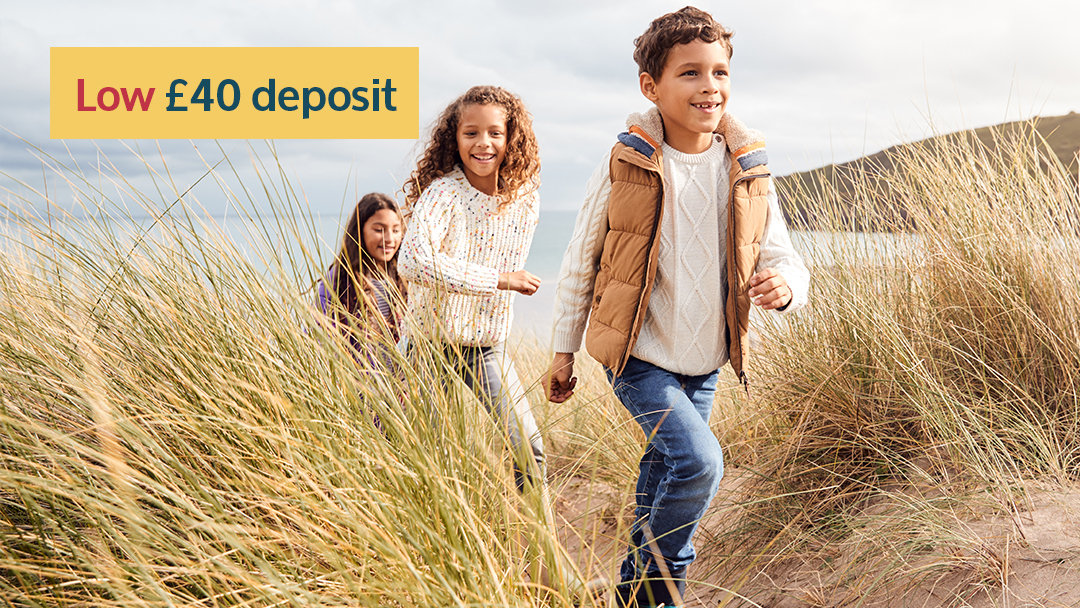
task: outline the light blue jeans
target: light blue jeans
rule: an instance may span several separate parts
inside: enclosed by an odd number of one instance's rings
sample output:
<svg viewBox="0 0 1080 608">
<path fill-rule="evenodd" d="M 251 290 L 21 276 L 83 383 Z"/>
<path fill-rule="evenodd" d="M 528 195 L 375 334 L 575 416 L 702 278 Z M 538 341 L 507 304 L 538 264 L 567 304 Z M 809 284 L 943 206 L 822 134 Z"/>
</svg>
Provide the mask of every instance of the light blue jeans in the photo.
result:
<svg viewBox="0 0 1080 608">
<path fill-rule="evenodd" d="M 640 472 L 637 484 L 637 511 L 628 553 L 619 573 L 624 584 L 645 579 L 668 578 L 684 581 L 687 567 L 697 557 L 691 539 L 716 492 L 723 474 L 723 458 L 720 444 L 708 425 L 712 409 L 717 380 L 717 370 L 697 377 L 674 373 L 632 356 L 621 375 L 615 377 L 610 369 L 605 369 L 616 395 L 643 429 L 647 442 L 646 450 L 640 462 Z M 662 558 L 667 571 L 665 576 L 658 563 Z"/>
<path fill-rule="evenodd" d="M 546 475 L 544 445 L 529 402 L 504 343 L 499 343 L 493 346 L 476 347 L 464 346 L 447 347 L 446 354 L 455 364 L 455 369 L 500 425 L 508 438 L 513 451 L 515 480 L 519 490 L 524 490 L 526 480 L 536 487 L 544 487 Z"/>
</svg>

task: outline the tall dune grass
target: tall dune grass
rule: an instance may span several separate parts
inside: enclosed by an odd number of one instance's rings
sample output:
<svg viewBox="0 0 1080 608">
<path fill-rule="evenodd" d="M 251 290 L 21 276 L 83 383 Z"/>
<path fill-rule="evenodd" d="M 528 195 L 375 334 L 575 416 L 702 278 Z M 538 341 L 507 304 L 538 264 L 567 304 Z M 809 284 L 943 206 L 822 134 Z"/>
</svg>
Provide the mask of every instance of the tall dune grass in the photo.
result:
<svg viewBox="0 0 1080 608">
<path fill-rule="evenodd" d="M 547 581 L 568 563 L 539 494 L 517 493 L 497 425 L 456 386 L 438 351 L 429 352 L 423 369 L 398 360 L 406 373 L 402 381 L 357 365 L 347 339 L 316 321 L 312 289 L 329 259 L 324 252 L 299 245 L 314 242 L 302 203 L 283 174 L 258 162 L 258 191 L 234 183 L 227 158 L 208 170 L 198 189 L 175 185 L 148 164 L 156 192 L 142 192 L 116 172 L 90 175 L 47 158 L 80 213 L 59 215 L 57 193 L 9 194 L 5 207 L 9 232 L 0 269 L 0 602 L 14 606 L 460 606 L 571 605 L 572 591 Z M 227 198 L 253 221 L 251 249 L 242 251 L 212 223 L 203 223 L 197 196 Z M 131 221 L 124 206 L 134 201 L 140 212 L 160 217 L 153 221 Z"/>
<path fill-rule="evenodd" d="M 548 404 L 539 383 L 551 353 L 526 339 L 512 349 L 547 444 L 553 494 L 586 479 L 602 491 L 584 498 L 590 521 L 561 522 L 538 493 L 517 493 L 502 432 L 457 380 L 442 349 L 417 342 L 400 379 L 357 365 L 347 339 L 316 319 L 313 291 L 334 246 L 319 248 L 303 199 L 278 164 L 254 158 L 258 182 L 240 184 L 224 155 L 194 184 L 180 184 L 146 164 L 154 183 L 144 193 L 107 164 L 89 173 L 45 159 L 67 187 L 63 195 L 24 187 L 6 197 L 7 230 L 0 278 L 0 601 L 12 606 L 571 606 L 575 595 L 540 572 L 615 566 L 626 541 L 643 438 L 594 362 L 580 356 L 578 394 L 566 404 Z M 851 174 L 852 189 L 822 184 L 819 194 L 801 193 L 821 235 L 851 227 L 850 203 L 861 216 L 858 223 L 892 236 L 858 239 L 837 232 L 813 277 L 812 304 L 795 315 L 762 318 L 750 400 L 726 371 L 712 420 L 727 457 L 729 479 L 699 534 L 690 590 L 722 604 L 838 605 L 925 604 L 929 588 L 946 604 L 964 605 L 975 593 L 1007 587 L 1010 551 L 1021 541 L 1011 529 L 989 538 L 967 522 L 982 513 L 1015 518 L 1029 482 L 1070 484 L 1080 473 L 1077 373 L 1080 368 L 1080 207 L 1076 187 L 1031 133 L 1015 132 L 990 151 L 964 137 L 907 149 L 889 168 Z M 228 199 L 253 229 L 244 247 L 204 218 L 198 198 Z M 62 214 L 72 199 L 81 206 L 79 214 Z M 574 560 L 562 546 L 582 547 Z"/>
<path fill-rule="evenodd" d="M 748 562 L 777 565 L 794 556 L 818 555 L 824 604 L 862 603 L 931 583 L 958 590 L 952 601 L 961 603 L 978 589 L 1001 587 L 1007 577 L 1009 544 L 1018 542 L 1015 531 L 991 542 L 963 529 L 964 513 L 999 513 L 1014 517 L 1023 502 L 1025 481 L 1038 478 L 1066 484 L 1080 476 L 1080 273 L 1080 204 L 1077 187 L 1032 129 L 999 136 L 994 153 L 971 137 L 958 136 L 901 149 L 889 169 L 870 167 L 847 176 L 848 189 L 822 182 L 815 193 L 800 192 L 801 204 L 815 210 L 821 237 L 856 223 L 894 237 L 853 239 L 837 231 L 822 256 L 832 263 L 814 268 L 810 307 L 764 330 L 754 366 L 760 371 L 762 418 L 775 432 L 758 444 L 757 482 L 741 518 L 717 535 L 717 568 L 748 578 Z"/>
</svg>

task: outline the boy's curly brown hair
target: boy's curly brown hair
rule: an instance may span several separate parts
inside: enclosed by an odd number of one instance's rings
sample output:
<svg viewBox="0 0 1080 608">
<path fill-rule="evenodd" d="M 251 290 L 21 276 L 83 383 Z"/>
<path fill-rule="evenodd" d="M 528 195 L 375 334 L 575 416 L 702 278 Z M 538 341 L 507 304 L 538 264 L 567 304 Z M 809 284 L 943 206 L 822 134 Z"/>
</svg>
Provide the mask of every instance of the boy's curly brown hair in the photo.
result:
<svg viewBox="0 0 1080 608">
<path fill-rule="evenodd" d="M 506 116 L 507 140 L 504 160 L 499 169 L 498 190 L 496 194 L 500 201 L 499 210 L 511 203 L 515 196 L 531 192 L 539 187 L 540 158 L 538 144 L 533 131 L 531 116 L 520 98 L 500 87 L 492 86 L 475 86 L 451 103 L 442 113 L 432 127 L 430 141 L 411 176 L 402 189 L 405 196 L 407 208 L 413 206 L 424 190 L 435 180 L 451 172 L 461 160 L 457 144 L 457 129 L 463 109 L 470 105 L 494 105 L 504 109 Z"/>
<path fill-rule="evenodd" d="M 658 81 L 662 74 L 670 50 L 676 45 L 689 43 L 697 39 L 707 43 L 719 41 L 726 50 L 730 59 L 733 53 L 733 49 L 730 39 L 735 33 L 726 29 L 708 13 L 692 6 L 688 6 L 675 12 L 666 14 L 654 20 L 643 34 L 634 40 L 634 59 L 639 68 L 639 74 L 646 73 Z"/>
</svg>

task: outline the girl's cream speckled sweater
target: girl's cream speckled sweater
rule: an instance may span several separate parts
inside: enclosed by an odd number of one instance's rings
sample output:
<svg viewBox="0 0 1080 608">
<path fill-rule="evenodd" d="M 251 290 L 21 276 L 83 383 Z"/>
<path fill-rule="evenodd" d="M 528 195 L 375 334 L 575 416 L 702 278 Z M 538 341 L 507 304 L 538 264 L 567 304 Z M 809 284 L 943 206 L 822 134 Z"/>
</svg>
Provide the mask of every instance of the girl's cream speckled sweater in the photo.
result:
<svg viewBox="0 0 1080 608">
<path fill-rule="evenodd" d="M 497 290 L 499 273 L 523 270 L 538 219 L 539 199 L 535 190 L 516 199 L 500 213 L 498 198 L 479 191 L 472 186 L 458 166 L 453 172 L 432 182 L 424 191 L 412 209 L 398 263 L 399 273 L 411 283 L 409 308 L 410 330 L 466 346 L 490 346 L 506 340 L 513 320 L 513 291 Z"/>
</svg>

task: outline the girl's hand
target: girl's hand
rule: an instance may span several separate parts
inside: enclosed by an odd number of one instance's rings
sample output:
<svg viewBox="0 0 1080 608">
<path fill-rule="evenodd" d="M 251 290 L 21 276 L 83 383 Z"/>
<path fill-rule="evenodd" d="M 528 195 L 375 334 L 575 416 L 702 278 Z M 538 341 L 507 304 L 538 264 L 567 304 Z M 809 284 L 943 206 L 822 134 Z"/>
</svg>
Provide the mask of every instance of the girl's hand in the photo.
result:
<svg viewBox="0 0 1080 608">
<path fill-rule="evenodd" d="M 535 293 L 539 287 L 541 282 L 540 278 L 524 270 L 513 272 L 499 274 L 498 289 L 516 291 L 525 295 L 531 295 Z"/>
<path fill-rule="evenodd" d="M 792 301 L 793 293 L 786 280 L 779 272 L 772 268 L 767 268 L 751 277 L 749 294 L 753 303 L 766 310 L 771 310 L 784 308 Z"/>
</svg>

